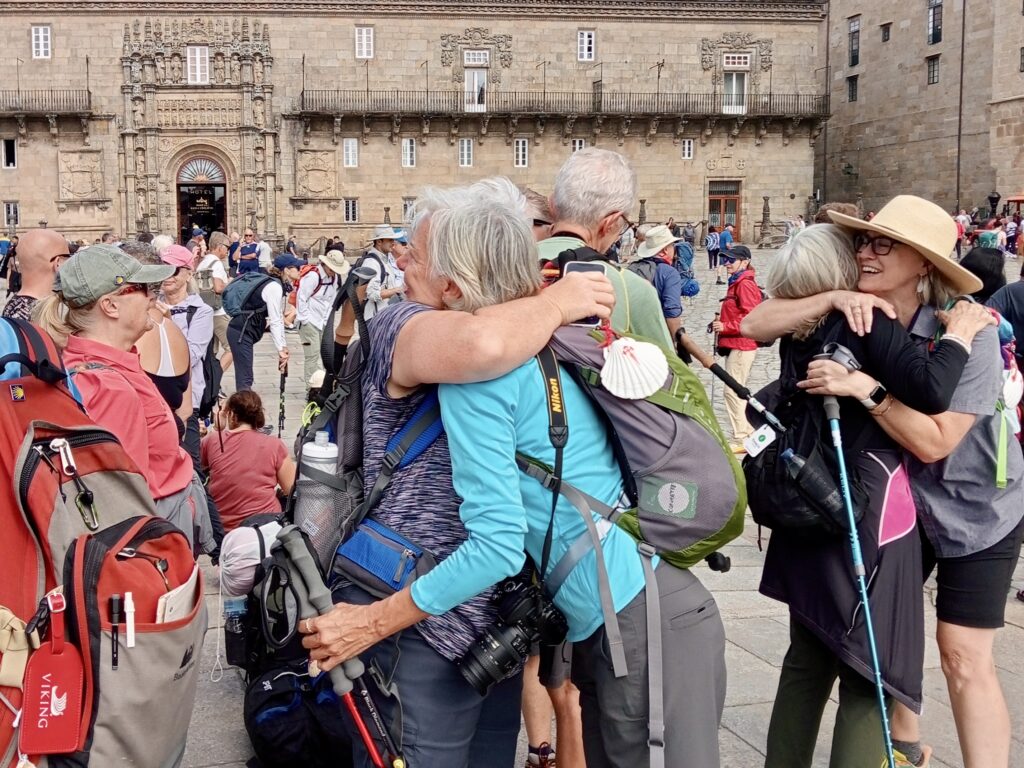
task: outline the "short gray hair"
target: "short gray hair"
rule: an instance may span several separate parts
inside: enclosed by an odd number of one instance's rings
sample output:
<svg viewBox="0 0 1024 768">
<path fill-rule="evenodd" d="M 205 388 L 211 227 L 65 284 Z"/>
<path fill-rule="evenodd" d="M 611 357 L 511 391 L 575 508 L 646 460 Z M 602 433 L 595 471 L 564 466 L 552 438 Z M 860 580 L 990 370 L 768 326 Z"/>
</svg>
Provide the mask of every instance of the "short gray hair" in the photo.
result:
<svg viewBox="0 0 1024 768">
<path fill-rule="evenodd" d="M 636 203 L 637 191 L 636 174 L 626 158 L 616 152 L 591 147 L 572 153 L 557 174 L 551 199 L 556 219 L 592 229 L 609 213 L 620 211 L 628 214 Z"/>
<path fill-rule="evenodd" d="M 143 264 L 162 264 L 157 251 L 150 243 L 145 243 L 134 240 L 121 242 L 120 249 Z"/>
<path fill-rule="evenodd" d="M 538 257 L 525 198 L 512 182 L 503 177 L 492 177 L 467 186 L 446 189 L 431 187 L 424 189 L 415 203 L 411 230 L 413 239 L 426 226 L 427 256 L 431 277 L 450 279 L 461 291 L 463 298 L 449 308 L 468 312 L 533 294 L 541 285 Z"/>
<path fill-rule="evenodd" d="M 151 244 L 157 253 L 158 254 L 165 248 L 175 243 L 174 242 L 173 238 L 167 235 L 160 234 L 154 237 Z"/>
<path fill-rule="evenodd" d="M 772 298 L 797 299 L 832 290 L 855 290 L 859 277 L 859 271 L 850 233 L 842 227 L 832 224 L 814 224 L 796 233 L 777 252 L 766 281 L 766 291 Z"/>
</svg>

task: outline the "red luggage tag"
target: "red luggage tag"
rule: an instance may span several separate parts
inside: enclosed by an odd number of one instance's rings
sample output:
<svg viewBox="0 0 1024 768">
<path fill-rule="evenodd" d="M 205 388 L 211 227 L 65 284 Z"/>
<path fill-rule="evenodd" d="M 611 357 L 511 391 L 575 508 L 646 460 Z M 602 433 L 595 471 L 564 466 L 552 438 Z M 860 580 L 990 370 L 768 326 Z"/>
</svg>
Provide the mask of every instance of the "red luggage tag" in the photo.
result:
<svg viewBox="0 0 1024 768">
<path fill-rule="evenodd" d="M 20 719 L 19 751 L 28 755 L 41 755 L 71 753 L 79 750 L 83 700 L 83 683 L 84 669 L 81 654 L 75 646 L 65 642 L 64 631 L 65 598 L 61 593 L 48 594 L 50 613 L 50 640 L 33 653 L 28 662 L 24 682 L 24 694 Z"/>
</svg>

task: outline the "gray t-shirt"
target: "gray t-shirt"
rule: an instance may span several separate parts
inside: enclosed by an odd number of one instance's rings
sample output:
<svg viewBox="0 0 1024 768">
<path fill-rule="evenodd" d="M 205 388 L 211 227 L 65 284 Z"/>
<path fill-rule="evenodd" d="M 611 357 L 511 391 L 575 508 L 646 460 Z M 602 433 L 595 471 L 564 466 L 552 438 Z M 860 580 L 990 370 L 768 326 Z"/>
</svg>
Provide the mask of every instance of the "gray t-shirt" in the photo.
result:
<svg viewBox="0 0 1024 768">
<path fill-rule="evenodd" d="M 1007 452 L 1007 485 L 1001 489 L 996 484 L 997 456 L 1003 416 L 996 408 L 1002 386 L 1002 362 L 996 328 L 986 328 L 975 337 L 971 351 L 948 411 L 976 415 L 975 423 L 950 455 L 937 462 L 926 465 L 907 453 L 907 467 L 921 524 L 938 557 L 946 558 L 966 556 L 983 550 L 1000 541 L 1014 529 L 1024 515 L 1024 459 L 1011 430 L 1006 429 L 1002 439 L 1010 441 Z M 939 326 L 933 307 L 922 307 L 910 329 L 911 336 L 922 345 L 930 344 Z"/>
</svg>

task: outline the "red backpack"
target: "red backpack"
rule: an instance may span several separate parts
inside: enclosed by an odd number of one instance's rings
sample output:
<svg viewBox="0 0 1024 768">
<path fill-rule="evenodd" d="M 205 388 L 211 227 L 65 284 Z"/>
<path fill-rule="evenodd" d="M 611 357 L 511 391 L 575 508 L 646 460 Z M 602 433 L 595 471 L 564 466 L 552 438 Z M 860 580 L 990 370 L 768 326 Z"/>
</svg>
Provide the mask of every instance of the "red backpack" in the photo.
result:
<svg viewBox="0 0 1024 768">
<path fill-rule="evenodd" d="M 288 295 L 287 301 L 292 306 L 296 306 L 298 288 L 303 278 L 311 272 L 315 272 L 317 276 L 317 285 L 311 296 L 315 296 L 324 285 L 324 280 L 316 265 L 309 264 L 301 267 L 299 277 L 296 281 L 293 289 Z"/>
<path fill-rule="evenodd" d="M 156 514 L 145 478 L 112 433 L 97 426 L 80 406 L 56 348 L 49 336 L 26 321 L 0 319 L 0 464 L 0 608 L 4 623 L 0 639 L 0 730 L 0 768 L 14 766 L 19 762 L 17 714 L 23 707 L 26 662 L 45 671 L 44 658 L 75 642 L 69 637 L 55 637 L 58 621 L 50 621 L 47 597 L 63 584 L 67 554 L 77 537 L 94 535 L 127 519 Z M 50 710 L 63 715 L 68 700 L 57 696 Z M 121 679 L 128 691 L 136 681 L 126 674 Z M 71 593 L 65 590 L 66 600 L 50 600 L 59 604 L 71 602 Z M 83 698 L 93 694 L 86 682 L 81 692 Z M 27 755 L 39 766 L 36 754 Z M 78 765 L 88 765 L 88 755 Z M 21 723 L 32 720 L 27 714 Z"/>
</svg>

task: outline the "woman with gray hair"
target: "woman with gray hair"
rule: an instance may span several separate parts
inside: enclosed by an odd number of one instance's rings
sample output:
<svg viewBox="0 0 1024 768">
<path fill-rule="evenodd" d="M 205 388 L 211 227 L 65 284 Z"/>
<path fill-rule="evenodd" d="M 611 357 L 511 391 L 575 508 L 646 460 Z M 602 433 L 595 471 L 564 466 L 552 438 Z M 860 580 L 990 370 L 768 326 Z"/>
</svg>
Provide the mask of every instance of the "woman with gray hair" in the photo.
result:
<svg viewBox="0 0 1024 768">
<path fill-rule="evenodd" d="M 877 768 L 882 758 L 882 738 L 871 658 L 857 592 L 849 571 L 847 538 L 823 530 L 815 532 L 773 527 L 759 591 L 789 605 L 791 643 L 784 660 L 769 731 L 766 765 L 770 768 L 811 764 L 823 710 L 837 677 L 840 683 L 839 707 L 832 735 L 831 765 L 844 768 Z M 882 664 L 882 676 L 887 694 L 917 712 L 922 704 L 923 612 L 920 547 L 901 450 L 850 398 L 841 400 L 847 461 L 862 517 L 857 527 L 872 591 L 872 616 Z M 950 335 L 940 342 L 930 360 L 897 322 L 878 312 L 871 335 L 859 337 L 848 328 L 842 314 L 834 312 L 807 319 L 781 342 L 776 414 L 798 435 L 817 424 L 821 462 L 834 473 L 821 399 L 799 391 L 808 365 L 827 343 L 840 343 L 896 396 L 923 412 L 937 413 L 947 409 L 974 335 L 990 322 L 986 312 L 975 305 L 962 304 L 948 316 Z M 851 236 L 839 226 L 818 223 L 796 233 L 778 252 L 765 287 L 778 300 L 799 299 L 831 290 L 848 290 L 856 285 L 858 273 Z"/>
<path fill-rule="evenodd" d="M 364 430 L 364 481 L 369 489 L 376 482 L 389 443 L 428 398 L 436 397 L 436 383 L 485 380 L 522 365 L 542 349 L 558 326 L 591 315 L 609 317 L 614 292 L 602 275 L 580 274 L 538 294 L 540 278 L 523 196 L 505 179 L 489 179 L 460 189 L 426 189 L 417 200 L 410 247 L 399 265 L 405 270 L 408 301 L 386 307 L 368 322 L 370 350 L 363 376 Z M 476 639 L 495 623 L 497 612 L 484 585 L 471 598 L 429 613 L 418 608 L 407 585 L 394 595 L 379 601 L 360 586 L 348 583 L 334 592 L 340 602 L 329 615 L 302 624 L 313 658 L 325 668 L 358 654 L 381 670 L 385 680 L 396 684 L 401 698 L 401 715 L 392 697 L 382 701 L 383 714 L 403 745 L 408 764 L 427 768 L 475 765 L 512 766 L 519 727 L 520 676 L 511 677 L 482 698 L 459 672 L 459 662 Z M 408 466 L 396 471 L 371 516 L 374 521 L 426 550 L 438 560 L 443 572 L 458 572 L 467 551 L 487 549 L 460 518 L 447 439 L 442 435 Z M 339 656 L 325 652 L 345 638 Z M 359 751 L 356 764 L 369 765 L 366 755 Z M 522 565 L 521 545 L 516 556 Z"/>
<path fill-rule="evenodd" d="M 964 762 L 970 768 L 1008 765 L 1011 721 L 995 669 L 993 650 L 996 630 L 1003 625 L 1006 598 L 1024 532 L 1024 457 L 1012 446 L 1000 407 L 1003 366 L 995 328 L 984 328 L 966 347 L 970 353 L 947 411 L 933 415 L 921 413 L 870 376 L 826 360 L 811 361 L 802 387 L 806 392 L 856 398 L 864 405 L 865 414 L 904 449 L 904 458 L 921 526 L 925 575 L 937 567 L 937 639 Z M 870 222 L 831 211 L 832 220 L 855 233 L 859 292 L 831 291 L 800 299 L 767 301 L 744 319 L 743 333 L 764 341 L 792 331 L 806 321 L 834 309 L 842 311 L 857 335 L 874 334 L 879 309 L 903 325 L 918 346 L 929 347 L 941 338 L 959 344 L 942 311 L 950 298 L 980 290 L 982 282 L 950 258 L 956 239 L 956 225 L 944 210 L 919 197 L 902 195 L 888 202 Z M 917 716 L 897 706 L 892 733 L 913 765 L 922 765 Z"/>
</svg>

